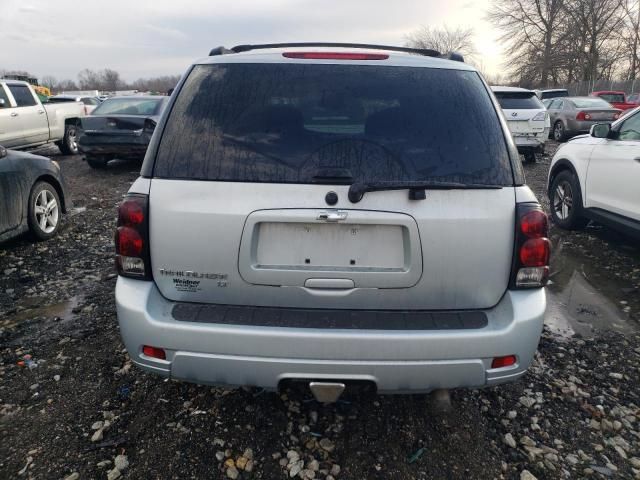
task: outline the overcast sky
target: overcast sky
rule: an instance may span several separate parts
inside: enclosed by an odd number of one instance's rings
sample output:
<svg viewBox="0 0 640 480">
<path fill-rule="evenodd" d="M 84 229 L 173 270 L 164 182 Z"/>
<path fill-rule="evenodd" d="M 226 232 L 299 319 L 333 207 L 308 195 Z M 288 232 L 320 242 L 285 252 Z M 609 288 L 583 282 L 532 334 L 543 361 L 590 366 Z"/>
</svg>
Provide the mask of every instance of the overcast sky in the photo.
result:
<svg viewBox="0 0 640 480">
<path fill-rule="evenodd" d="M 294 41 L 344 41 L 401 45 L 405 43 L 405 34 L 423 25 L 438 26 L 472 26 L 476 32 L 476 44 L 483 70 L 491 75 L 500 72 L 502 62 L 501 49 L 496 40 L 497 34 L 483 19 L 491 0 L 170 0 L 0 0 L 0 70 L 25 70 L 37 76 L 52 75 L 59 79 L 76 79 L 79 70 L 110 68 L 117 70 L 125 80 L 169 74 L 181 74 L 193 60 L 205 56 L 212 47 L 222 45 L 229 47 L 237 44 Z"/>
</svg>

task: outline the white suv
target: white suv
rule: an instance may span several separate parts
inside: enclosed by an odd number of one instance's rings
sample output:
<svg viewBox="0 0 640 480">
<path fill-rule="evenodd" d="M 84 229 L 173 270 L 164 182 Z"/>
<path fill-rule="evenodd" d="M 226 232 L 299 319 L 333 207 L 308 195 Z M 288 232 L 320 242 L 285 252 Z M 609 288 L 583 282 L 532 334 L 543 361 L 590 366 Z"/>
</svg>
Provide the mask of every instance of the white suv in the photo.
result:
<svg viewBox="0 0 640 480">
<path fill-rule="evenodd" d="M 548 193 L 551 204 L 551 215 L 554 222 L 563 228 L 572 229 L 584 227 L 592 219 L 633 235 L 640 236 L 640 109 L 637 108 L 613 124 L 597 124 L 592 126 L 590 135 L 580 136 L 560 147 L 553 158 L 549 174 Z"/>
<path fill-rule="evenodd" d="M 492 385 L 520 378 L 531 362 L 542 330 L 549 251 L 546 216 L 525 182 L 517 151 L 488 86 L 473 67 L 427 50 L 340 44 L 284 44 L 214 49 L 211 56 L 195 63 L 182 78 L 154 132 L 140 175 L 120 208 L 116 242 L 119 275 L 115 296 L 121 332 L 132 360 L 142 368 L 161 375 L 199 383 L 249 385 L 275 389 L 287 381 L 306 381 L 319 399 L 334 399 L 349 382 L 373 384 L 379 391 L 404 392 Z"/>
<path fill-rule="evenodd" d="M 493 86 L 492 89 L 500 104 L 519 152 L 524 155 L 525 161 L 530 162 L 536 162 L 536 154 L 544 154 L 545 143 L 549 136 L 550 126 L 550 119 L 547 110 L 534 91 L 515 87 Z"/>
</svg>

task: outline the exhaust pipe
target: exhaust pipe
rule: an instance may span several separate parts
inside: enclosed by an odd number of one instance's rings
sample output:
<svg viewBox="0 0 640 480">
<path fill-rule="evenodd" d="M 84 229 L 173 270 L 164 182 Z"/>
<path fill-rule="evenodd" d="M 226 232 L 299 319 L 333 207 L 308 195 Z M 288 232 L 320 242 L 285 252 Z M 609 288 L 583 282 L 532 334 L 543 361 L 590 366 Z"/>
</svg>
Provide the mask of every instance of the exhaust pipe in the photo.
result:
<svg viewBox="0 0 640 480">
<path fill-rule="evenodd" d="M 335 403 L 339 398 L 345 389 L 345 384 L 336 382 L 310 382 L 309 387 L 316 400 L 321 403 Z"/>
</svg>

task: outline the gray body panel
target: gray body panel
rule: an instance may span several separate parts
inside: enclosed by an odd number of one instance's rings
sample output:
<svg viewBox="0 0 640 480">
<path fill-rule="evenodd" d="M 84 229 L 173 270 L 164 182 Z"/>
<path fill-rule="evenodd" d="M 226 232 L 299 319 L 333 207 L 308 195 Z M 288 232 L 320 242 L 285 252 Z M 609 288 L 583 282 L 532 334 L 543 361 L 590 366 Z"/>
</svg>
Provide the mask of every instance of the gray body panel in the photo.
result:
<svg viewBox="0 0 640 480">
<path fill-rule="evenodd" d="M 212 303 L 324 308 L 459 309 L 487 308 L 495 305 L 505 292 L 509 277 L 514 238 L 515 196 L 513 187 L 494 190 L 450 190 L 428 191 L 426 200 L 410 201 L 406 190 L 370 192 L 355 206 L 347 200 L 348 186 L 266 184 L 252 184 L 232 182 L 204 182 L 152 179 L 150 191 L 150 217 L 151 259 L 156 283 L 164 296 L 170 300 Z M 306 224 L 325 224 L 317 220 L 318 214 L 334 209 L 375 224 L 386 221 L 407 222 L 407 264 L 398 272 L 362 271 L 357 265 L 316 270 L 311 264 L 296 272 L 278 271 L 268 275 L 251 260 L 250 244 L 257 239 L 253 228 L 256 212 L 271 212 L 271 221 L 289 221 L 292 214 L 285 207 L 295 205 L 299 216 L 306 217 Z M 303 279 L 353 279 L 355 289 L 321 289 L 305 288 Z M 199 277 L 197 289 L 181 289 L 174 280 L 181 277 Z M 328 210 L 323 198 L 330 189 L 338 194 L 338 204 Z M 360 249 L 367 249 L 375 239 L 363 237 L 360 243 Z M 340 244 L 331 242 L 325 246 L 330 251 L 341 248 Z M 206 273 L 213 278 L 199 278 Z M 308 251 L 315 249 L 312 240 Z"/>
</svg>

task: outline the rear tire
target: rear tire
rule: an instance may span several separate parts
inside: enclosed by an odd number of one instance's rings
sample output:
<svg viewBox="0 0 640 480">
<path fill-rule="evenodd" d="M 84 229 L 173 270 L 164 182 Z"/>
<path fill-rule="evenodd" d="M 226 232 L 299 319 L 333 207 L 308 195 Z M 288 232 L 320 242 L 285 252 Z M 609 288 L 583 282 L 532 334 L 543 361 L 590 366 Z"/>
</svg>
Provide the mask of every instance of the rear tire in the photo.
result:
<svg viewBox="0 0 640 480">
<path fill-rule="evenodd" d="M 29 198 L 28 223 L 30 231 L 37 240 L 46 240 L 54 236 L 57 232 L 60 226 L 62 214 L 62 205 L 58 194 L 54 186 L 47 182 L 42 181 L 36 183 L 32 189 Z"/>
<path fill-rule="evenodd" d="M 527 152 L 525 153 L 524 154 L 524 159 L 525 163 L 536 163 L 536 154 L 533 152 Z"/>
<path fill-rule="evenodd" d="M 572 230 L 584 228 L 589 221 L 583 215 L 584 212 L 580 186 L 577 178 L 571 171 L 565 170 L 557 175 L 552 182 L 549 194 L 551 215 L 552 221 L 560 227 L 564 229 Z"/>
<path fill-rule="evenodd" d="M 109 160 L 103 157 L 89 156 L 88 154 L 85 158 L 89 166 L 94 169 L 102 169 L 106 168 L 108 161 Z"/>
<path fill-rule="evenodd" d="M 564 142 L 566 139 L 566 131 L 563 122 L 559 120 L 554 124 L 553 133 L 553 138 L 558 142 Z"/>
<path fill-rule="evenodd" d="M 65 127 L 64 137 L 61 141 L 56 143 L 61 151 L 63 155 L 76 155 L 78 152 L 77 137 L 77 133 L 76 126 L 68 123 Z"/>
</svg>

